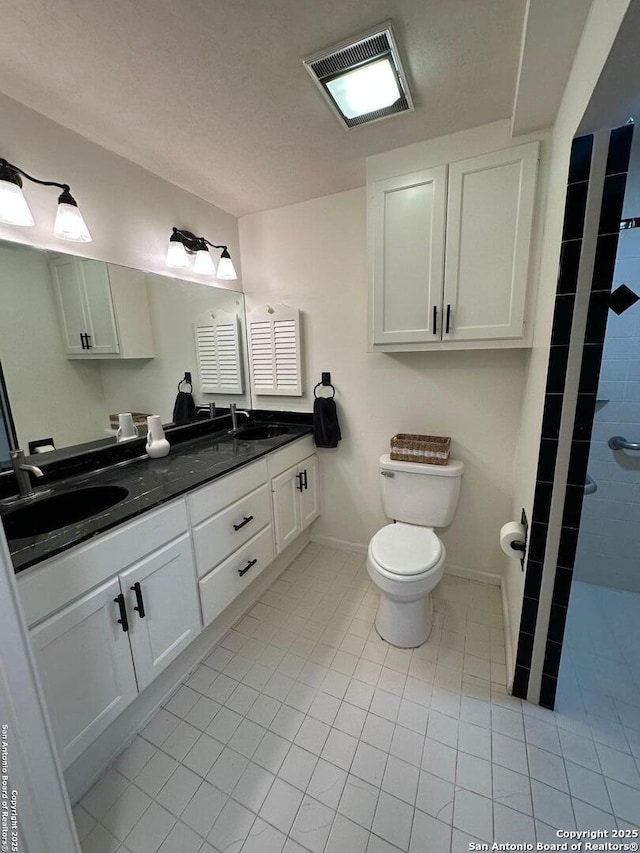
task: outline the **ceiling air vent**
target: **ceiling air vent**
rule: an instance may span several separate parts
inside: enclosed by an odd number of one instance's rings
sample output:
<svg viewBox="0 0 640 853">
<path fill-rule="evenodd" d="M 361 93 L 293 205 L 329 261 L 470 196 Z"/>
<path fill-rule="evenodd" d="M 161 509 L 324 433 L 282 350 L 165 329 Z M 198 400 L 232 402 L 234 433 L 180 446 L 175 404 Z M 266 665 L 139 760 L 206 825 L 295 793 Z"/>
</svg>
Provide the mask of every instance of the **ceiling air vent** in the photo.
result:
<svg viewBox="0 0 640 853">
<path fill-rule="evenodd" d="M 389 21 L 360 35 L 306 58 L 304 64 L 327 101 L 346 127 L 350 128 L 386 118 L 404 112 L 413 110 L 413 103 Z"/>
</svg>

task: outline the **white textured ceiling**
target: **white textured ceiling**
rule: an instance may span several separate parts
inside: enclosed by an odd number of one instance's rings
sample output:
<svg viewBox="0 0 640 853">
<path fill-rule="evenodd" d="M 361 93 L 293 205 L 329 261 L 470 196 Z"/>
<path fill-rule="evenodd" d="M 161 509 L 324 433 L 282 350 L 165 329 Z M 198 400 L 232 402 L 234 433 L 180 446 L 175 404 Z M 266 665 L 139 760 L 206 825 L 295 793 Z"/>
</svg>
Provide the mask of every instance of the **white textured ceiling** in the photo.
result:
<svg viewBox="0 0 640 853">
<path fill-rule="evenodd" d="M 514 99 L 525 0 L 260 0 L 21 0 L 2 4 L 2 49 L 0 53 L 0 88 L 11 97 L 97 143 L 238 216 L 347 189 L 364 184 L 364 156 L 510 116 Z M 389 18 L 399 41 L 416 106 L 415 112 L 347 132 L 339 125 L 302 65 L 303 57 Z"/>
</svg>

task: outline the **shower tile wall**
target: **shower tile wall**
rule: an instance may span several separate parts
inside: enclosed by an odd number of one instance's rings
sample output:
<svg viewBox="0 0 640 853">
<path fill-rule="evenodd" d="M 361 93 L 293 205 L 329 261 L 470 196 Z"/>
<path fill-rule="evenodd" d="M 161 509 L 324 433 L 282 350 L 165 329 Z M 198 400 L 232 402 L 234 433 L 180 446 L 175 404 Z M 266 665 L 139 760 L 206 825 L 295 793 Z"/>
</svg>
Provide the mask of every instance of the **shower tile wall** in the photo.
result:
<svg viewBox="0 0 640 853">
<path fill-rule="evenodd" d="M 637 559 L 640 546 L 640 453 L 610 450 L 607 443 L 610 436 L 621 435 L 634 442 L 640 442 L 640 301 L 620 315 L 609 312 L 598 393 L 598 401 L 589 459 L 589 473 L 597 484 L 597 492 L 584 498 L 582 520 L 574 571 L 575 580 L 640 593 L 640 566 Z M 640 228 L 620 233 L 612 291 L 624 283 L 640 296 Z M 624 217 L 640 216 L 640 146 L 634 144 L 623 213 Z"/>
</svg>

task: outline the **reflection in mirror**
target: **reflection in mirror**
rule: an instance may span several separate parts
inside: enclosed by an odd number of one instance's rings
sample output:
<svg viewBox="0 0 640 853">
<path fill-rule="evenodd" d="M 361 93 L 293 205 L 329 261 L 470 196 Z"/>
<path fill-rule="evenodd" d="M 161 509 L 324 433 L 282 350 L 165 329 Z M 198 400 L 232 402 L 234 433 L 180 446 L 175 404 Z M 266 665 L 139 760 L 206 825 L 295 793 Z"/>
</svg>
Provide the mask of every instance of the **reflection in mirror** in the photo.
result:
<svg viewBox="0 0 640 853">
<path fill-rule="evenodd" d="M 7 395 L 1 361 L 0 364 L 0 469 L 10 466 L 10 450 L 16 446 L 15 430 Z"/>
<path fill-rule="evenodd" d="M 0 241 L 0 358 L 19 446 L 28 451 L 29 443 L 52 438 L 56 449 L 103 439 L 116 440 L 110 417 L 123 412 L 159 414 L 166 425 L 171 421 L 178 383 L 187 370 L 192 373 L 194 403 L 208 408 L 210 401 L 226 407 L 232 401 L 250 407 L 249 396 L 228 390 L 219 394 L 205 393 L 199 381 L 195 325 L 220 311 L 238 316 L 242 375 L 247 376 L 244 299 L 242 292 L 141 272 L 106 263 L 74 258 Z M 9 438 L 0 418 L 0 466 L 6 467 Z"/>
</svg>

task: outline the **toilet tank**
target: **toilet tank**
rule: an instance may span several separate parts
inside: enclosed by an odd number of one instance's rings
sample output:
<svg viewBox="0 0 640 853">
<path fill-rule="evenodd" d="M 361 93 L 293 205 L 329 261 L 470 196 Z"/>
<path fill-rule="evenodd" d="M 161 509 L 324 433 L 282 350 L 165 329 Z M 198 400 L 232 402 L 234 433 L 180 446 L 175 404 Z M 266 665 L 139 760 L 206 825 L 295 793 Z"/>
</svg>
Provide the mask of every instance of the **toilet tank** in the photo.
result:
<svg viewBox="0 0 640 853">
<path fill-rule="evenodd" d="M 380 477 L 382 501 L 385 514 L 396 521 L 436 528 L 448 526 L 453 519 L 458 501 L 464 465 L 461 461 L 450 459 L 447 465 L 436 465 L 396 461 L 390 459 L 390 455 L 386 454 L 380 457 Z"/>
</svg>

